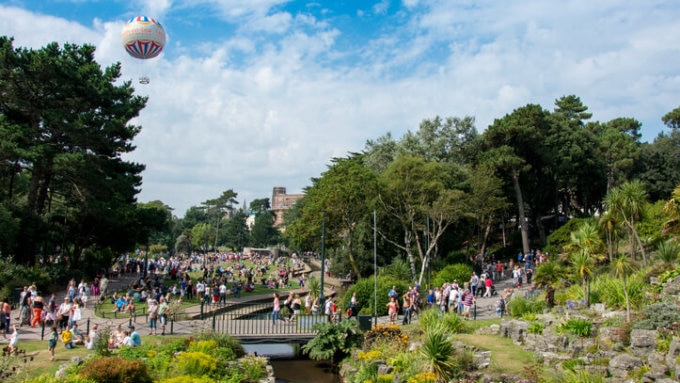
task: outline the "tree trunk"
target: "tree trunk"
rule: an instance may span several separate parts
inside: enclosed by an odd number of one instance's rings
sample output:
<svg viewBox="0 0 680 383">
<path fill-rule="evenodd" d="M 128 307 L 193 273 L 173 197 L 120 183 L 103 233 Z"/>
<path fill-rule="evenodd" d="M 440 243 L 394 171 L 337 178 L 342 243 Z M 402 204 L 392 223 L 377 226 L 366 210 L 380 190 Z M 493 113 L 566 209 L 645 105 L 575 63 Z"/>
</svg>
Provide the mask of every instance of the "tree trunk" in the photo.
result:
<svg viewBox="0 0 680 383">
<path fill-rule="evenodd" d="M 528 231 L 524 207 L 523 197 L 519 181 L 519 176 L 517 172 L 513 170 L 513 183 L 516 194 L 516 197 L 518 206 L 518 210 L 522 240 L 524 254 L 528 254 L 530 251 Z"/>
<path fill-rule="evenodd" d="M 628 324 L 630 321 L 630 302 L 628 293 L 626 285 L 626 278 L 624 274 L 622 280 L 623 284 L 624 294 L 626 302 L 626 317 Z"/>
<path fill-rule="evenodd" d="M 409 233 L 407 229 L 403 229 L 405 230 L 404 237 L 404 241 L 405 247 L 409 261 L 412 276 L 412 280 L 415 281 L 417 276 L 416 271 L 415 260 L 412 249 L 411 248 L 411 242 Z"/>
</svg>

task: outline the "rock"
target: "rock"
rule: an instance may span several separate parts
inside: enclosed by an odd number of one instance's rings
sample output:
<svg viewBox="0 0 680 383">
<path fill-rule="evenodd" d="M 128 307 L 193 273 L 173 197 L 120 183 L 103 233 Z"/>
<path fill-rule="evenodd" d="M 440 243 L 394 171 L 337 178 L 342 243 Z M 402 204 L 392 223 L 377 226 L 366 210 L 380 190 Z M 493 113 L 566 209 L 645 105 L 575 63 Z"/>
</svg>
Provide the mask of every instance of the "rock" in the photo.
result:
<svg viewBox="0 0 680 383">
<path fill-rule="evenodd" d="M 650 368 L 650 370 L 644 374 L 644 377 L 652 380 L 653 381 L 666 377 L 669 373 L 669 369 L 665 362 L 665 355 L 660 352 L 654 351 L 648 355 L 647 360 L 647 364 Z"/>
<path fill-rule="evenodd" d="M 676 276 L 674 279 L 669 281 L 663 286 L 663 290 L 662 294 L 667 296 L 676 295 L 680 292 L 680 276 Z"/>
<path fill-rule="evenodd" d="M 626 354 L 620 354 L 610 360 L 608 367 L 608 370 L 611 375 L 616 378 L 626 378 L 630 372 L 642 366 L 643 364 L 642 360 L 636 357 Z"/>
<path fill-rule="evenodd" d="M 630 349 L 633 354 L 637 356 L 645 356 L 647 355 L 656 349 L 656 342 L 657 332 L 654 330 L 647 330 L 635 329 L 631 331 L 630 340 Z"/>
<path fill-rule="evenodd" d="M 75 356 L 70 359 L 71 363 L 72 364 L 78 366 L 82 365 L 84 363 L 84 359 L 79 356 Z"/>
<path fill-rule="evenodd" d="M 473 354 L 473 360 L 478 370 L 488 368 L 491 362 L 491 353 L 490 351 L 486 351 L 484 352 L 480 352 Z"/>
<path fill-rule="evenodd" d="M 569 356 L 560 354 L 552 352 L 542 352 L 538 354 L 543 361 L 544 365 L 553 367 L 558 364 L 562 362 L 567 361 L 573 359 Z"/>
<path fill-rule="evenodd" d="M 391 374 L 392 370 L 393 372 L 393 367 L 385 364 L 381 364 L 380 366 L 379 364 L 377 371 L 378 375 L 384 375 Z"/>
<path fill-rule="evenodd" d="M 511 339 L 514 343 L 519 344 L 523 344 L 525 335 L 526 335 L 529 324 L 528 322 L 516 320 L 503 320 L 501 323 L 501 328 L 500 332 L 503 337 L 507 337 Z"/>
<path fill-rule="evenodd" d="M 600 340 L 614 344 L 622 341 L 622 330 L 618 328 L 614 327 L 600 327 L 598 331 L 597 335 Z"/>
<path fill-rule="evenodd" d="M 670 367 L 676 366 L 676 362 L 678 355 L 680 355 L 680 337 L 673 337 L 669 346 L 669 349 L 666 355 L 666 365 Z"/>
<path fill-rule="evenodd" d="M 604 304 L 602 303 L 593 303 L 590 308 L 600 315 L 604 313 L 606 310 L 606 308 Z"/>
</svg>

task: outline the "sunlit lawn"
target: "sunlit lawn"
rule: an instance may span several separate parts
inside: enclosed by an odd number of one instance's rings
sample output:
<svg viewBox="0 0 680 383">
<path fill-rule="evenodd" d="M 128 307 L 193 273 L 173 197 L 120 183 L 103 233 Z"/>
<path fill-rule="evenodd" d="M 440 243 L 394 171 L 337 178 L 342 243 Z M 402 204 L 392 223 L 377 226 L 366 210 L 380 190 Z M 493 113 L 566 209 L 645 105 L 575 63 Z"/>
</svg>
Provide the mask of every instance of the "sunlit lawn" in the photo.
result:
<svg viewBox="0 0 680 383">
<path fill-rule="evenodd" d="M 281 289 L 274 290 L 262 285 L 260 278 L 256 277 L 254 290 L 250 292 L 241 291 L 241 298 L 245 298 L 252 296 L 267 294 L 271 294 L 276 291 L 281 292 L 286 292 L 298 288 L 298 280 L 289 280 L 288 286 Z M 96 316 L 104 318 L 127 318 L 131 315 L 127 313 L 114 313 L 115 305 L 107 298 L 104 302 L 97 305 Z M 194 296 L 191 300 L 185 297 L 177 313 L 180 314 L 185 308 L 202 303 L 199 298 Z M 145 316 L 146 314 L 144 302 L 136 302 L 137 316 Z M 169 288 L 176 284 L 179 290 L 179 279 L 174 280 L 167 278 L 163 280 L 163 284 Z M 193 271 L 189 273 L 195 284 L 198 279 L 202 277 L 202 272 L 198 271 Z M 256 265 L 248 260 L 242 262 L 248 267 L 256 267 Z M 180 295 L 173 296 L 172 303 L 176 304 Z M 126 294 L 128 289 L 122 289 L 116 294 Z M 227 299 L 234 299 L 235 297 L 232 293 Z M 222 264 L 225 269 L 229 264 Z M 292 261 L 287 264 L 292 267 Z M 276 269 L 270 268 L 271 273 Z"/>
<path fill-rule="evenodd" d="M 512 342 L 511 338 L 504 338 L 497 335 L 463 334 L 456 334 L 453 338 L 467 344 L 473 345 L 483 350 L 491 351 L 491 362 L 489 369 L 496 372 L 522 376 L 525 372 L 525 367 L 533 365 L 535 361 L 533 353 L 525 350 Z"/>
</svg>

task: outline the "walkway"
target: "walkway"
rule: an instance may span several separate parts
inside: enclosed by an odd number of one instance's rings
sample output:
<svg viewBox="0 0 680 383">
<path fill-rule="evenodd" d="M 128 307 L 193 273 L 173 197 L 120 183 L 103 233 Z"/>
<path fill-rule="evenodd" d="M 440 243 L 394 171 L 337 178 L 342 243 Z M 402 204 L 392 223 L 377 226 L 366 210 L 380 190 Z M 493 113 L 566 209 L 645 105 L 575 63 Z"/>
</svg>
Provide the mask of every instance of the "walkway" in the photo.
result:
<svg viewBox="0 0 680 383">
<path fill-rule="evenodd" d="M 284 324 L 272 326 L 270 319 L 261 318 L 247 321 L 252 322 L 252 326 L 234 326 L 224 327 L 224 330 L 237 337 L 267 337 L 280 338 L 290 336 L 313 335 L 306 325 Z M 114 328 L 119 325 L 126 329 L 129 324 L 133 324 L 141 335 L 148 335 L 148 326 L 146 322 L 146 316 L 138 315 L 135 319 L 125 315 L 120 315 L 116 318 L 101 318 L 95 315 L 92 304 L 82 310 L 82 320 L 78 321 L 81 331 L 86 331 L 88 327 L 97 324 L 101 327 L 110 327 Z M 169 323 L 166 328 L 166 333 L 181 334 L 194 334 L 221 328 L 226 325 L 214 323 L 210 305 L 206 305 L 204 320 L 194 319 Z M 477 298 L 477 319 L 483 319 L 496 318 L 495 306 L 498 296 L 487 298 Z M 19 330 L 21 340 L 34 340 L 47 339 L 49 328 L 44 330 L 40 327 L 32 328 L 23 325 Z M 137 276 L 128 274 L 109 280 L 109 291 L 119 291 L 128 287 Z M 272 295 L 271 294 L 245 295 L 240 298 L 231 298 L 227 304 L 238 304 L 258 302 L 269 299 Z M 190 317 L 199 317 L 201 308 L 200 303 L 186 308 L 182 311 Z M 504 288 L 512 287 L 512 279 L 506 279 L 499 282 L 496 286 L 497 291 L 501 292 Z M 330 285 L 341 286 L 343 281 L 337 278 L 325 277 L 325 284 Z M 18 308 L 12 311 L 12 324 L 18 323 Z M 377 317 L 377 323 L 383 324 L 390 322 L 387 316 Z M 66 290 L 57 294 L 57 302 L 61 302 L 66 295 Z M 229 318 L 222 315 L 217 315 L 215 321 L 221 318 Z M 0 342 L 7 342 L 7 340 L 0 337 Z"/>
</svg>

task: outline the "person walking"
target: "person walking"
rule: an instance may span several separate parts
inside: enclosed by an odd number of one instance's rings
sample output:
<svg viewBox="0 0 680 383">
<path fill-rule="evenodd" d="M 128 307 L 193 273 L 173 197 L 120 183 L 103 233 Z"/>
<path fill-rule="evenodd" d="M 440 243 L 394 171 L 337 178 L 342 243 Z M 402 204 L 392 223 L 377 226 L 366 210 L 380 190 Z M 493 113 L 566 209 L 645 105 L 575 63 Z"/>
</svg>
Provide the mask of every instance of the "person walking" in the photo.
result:
<svg viewBox="0 0 680 383">
<path fill-rule="evenodd" d="M 149 335 L 156 335 L 157 328 L 158 314 L 158 304 L 155 299 L 151 299 L 148 309 L 148 319 L 150 331 L 149 330 Z"/>
<path fill-rule="evenodd" d="M 276 325 L 276 321 L 280 319 L 282 320 L 282 319 L 279 314 L 281 309 L 280 299 L 278 293 L 274 293 L 273 296 L 273 304 L 272 321 L 273 325 Z"/>
<path fill-rule="evenodd" d="M 70 301 L 69 297 L 65 297 L 63 302 L 57 310 L 57 318 L 59 326 L 59 329 L 63 331 L 64 329 L 69 327 L 69 320 L 71 312 L 72 305 Z"/>
<path fill-rule="evenodd" d="M 33 328 L 37 325 L 35 324 L 40 324 L 42 320 L 42 315 L 44 307 L 44 301 L 42 297 L 38 295 L 35 299 L 34 298 L 32 304 L 33 314 L 33 318 L 31 322 L 31 327 Z"/>
</svg>

